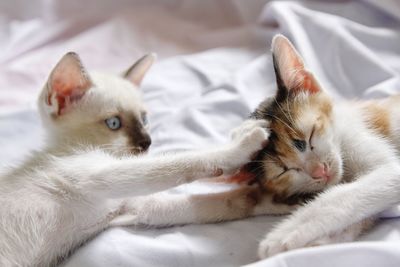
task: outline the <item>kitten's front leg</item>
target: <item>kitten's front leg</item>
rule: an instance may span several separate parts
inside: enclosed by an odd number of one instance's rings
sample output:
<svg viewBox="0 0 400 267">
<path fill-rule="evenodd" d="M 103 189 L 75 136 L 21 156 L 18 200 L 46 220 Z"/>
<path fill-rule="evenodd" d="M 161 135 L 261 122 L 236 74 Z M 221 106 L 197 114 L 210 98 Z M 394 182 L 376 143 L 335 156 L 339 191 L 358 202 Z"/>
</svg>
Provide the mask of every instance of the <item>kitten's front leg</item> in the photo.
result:
<svg viewBox="0 0 400 267">
<path fill-rule="evenodd" d="M 171 155 L 150 156 L 118 159 L 97 151 L 79 155 L 74 155 L 66 159 L 61 159 L 57 171 L 60 175 L 69 174 L 65 178 L 69 179 L 71 186 L 86 194 L 94 194 L 102 198 L 132 196 L 144 195 L 162 191 L 175 186 L 213 175 L 216 169 L 220 169 L 228 173 L 239 168 L 249 162 L 254 154 L 261 149 L 268 138 L 267 126 L 265 121 L 260 121 L 247 131 L 238 136 L 230 143 L 221 147 L 204 151 L 196 151 Z M 71 170 L 70 166 L 80 166 L 80 168 Z"/>
<path fill-rule="evenodd" d="M 351 242 L 355 240 L 366 231 L 370 229 L 375 225 L 376 219 L 373 217 L 362 220 L 363 221 L 359 222 L 351 225 L 345 228 L 343 231 L 337 232 L 315 240 L 306 245 L 310 247 L 315 246 L 316 246 L 332 244 L 338 243 Z"/>
<path fill-rule="evenodd" d="M 124 205 L 124 214 L 118 217 L 111 222 L 111 226 L 121 226 L 136 225 L 140 224 L 152 226 L 168 226 L 195 223 L 206 223 L 219 222 L 244 218 L 259 215 L 279 215 L 288 214 L 298 206 L 279 203 L 274 202 L 271 195 L 261 191 L 257 186 L 241 186 L 241 187 L 225 192 L 197 195 L 159 193 L 127 200 Z"/>
<path fill-rule="evenodd" d="M 343 232 L 350 225 L 359 223 L 366 218 L 370 217 L 395 204 L 400 202 L 400 166 L 395 164 L 385 164 L 366 175 L 360 177 L 357 181 L 347 184 L 338 185 L 323 193 L 307 205 L 299 209 L 291 216 L 269 233 L 259 246 L 259 254 L 260 258 L 268 257 L 281 252 L 311 245 L 320 239 L 335 233 Z M 379 180 L 379 186 L 375 183 Z"/>
<path fill-rule="evenodd" d="M 163 176 L 178 176 L 187 178 L 188 182 L 202 178 L 207 178 L 211 176 L 215 176 L 215 170 L 221 170 L 220 175 L 223 173 L 228 174 L 233 172 L 248 163 L 257 152 L 263 148 L 268 139 L 269 133 L 268 127 L 269 123 L 264 120 L 254 120 L 250 127 L 246 127 L 237 134 L 233 136 L 232 141 L 226 145 L 223 145 L 215 149 L 211 149 L 202 151 L 196 151 L 178 154 L 167 160 L 166 162 L 169 166 Z M 160 161 L 161 165 L 166 158 L 165 157 Z M 171 172 L 171 167 L 175 172 L 177 173 Z"/>
</svg>

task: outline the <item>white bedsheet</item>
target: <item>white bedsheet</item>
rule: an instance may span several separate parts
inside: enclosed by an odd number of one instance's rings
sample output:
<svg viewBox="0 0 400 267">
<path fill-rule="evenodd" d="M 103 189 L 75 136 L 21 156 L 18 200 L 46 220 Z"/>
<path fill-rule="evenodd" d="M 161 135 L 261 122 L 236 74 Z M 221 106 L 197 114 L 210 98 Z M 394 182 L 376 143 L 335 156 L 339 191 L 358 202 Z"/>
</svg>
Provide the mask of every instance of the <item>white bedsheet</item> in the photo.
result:
<svg viewBox="0 0 400 267">
<path fill-rule="evenodd" d="M 397 0 L 374 1 L 309 1 L 300 3 L 286 2 L 270 2 L 261 0 L 243 1 L 236 0 L 212 1 L 93 1 L 85 8 L 79 8 L 78 1 L 56 1 L 52 0 L 33 3 L 26 1 L 0 1 L 0 73 L 0 163 L 15 163 L 29 149 L 40 147 L 42 133 L 34 107 L 35 99 L 52 65 L 69 49 L 79 52 L 88 68 L 116 71 L 125 68 L 136 58 L 146 51 L 157 51 L 162 58 L 145 79 L 143 87 L 144 96 L 150 111 L 151 130 L 154 142 L 151 153 L 201 148 L 226 141 L 229 130 L 239 124 L 264 97 L 273 93 L 275 85 L 270 56 L 266 55 L 273 33 L 282 32 L 294 42 L 327 91 L 337 98 L 369 98 L 393 94 L 400 90 L 400 5 Z M 231 222 L 206 225 L 192 225 L 162 229 L 116 228 L 107 230 L 82 247 L 66 261 L 65 266 L 237 266 L 256 262 L 257 243 L 272 226 L 283 218 L 266 216 Z M 360 242 L 293 251 L 255 264 L 256 266 L 399 266 L 400 221 L 396 207 L 384 215 L 393 219 L 382 219 L 376 228 L 361 239 L 366 242 Z M 202 183 L 195 183 L 174 189 L 171 193 L 203 193 L 225 189 Z"/>
</svg>

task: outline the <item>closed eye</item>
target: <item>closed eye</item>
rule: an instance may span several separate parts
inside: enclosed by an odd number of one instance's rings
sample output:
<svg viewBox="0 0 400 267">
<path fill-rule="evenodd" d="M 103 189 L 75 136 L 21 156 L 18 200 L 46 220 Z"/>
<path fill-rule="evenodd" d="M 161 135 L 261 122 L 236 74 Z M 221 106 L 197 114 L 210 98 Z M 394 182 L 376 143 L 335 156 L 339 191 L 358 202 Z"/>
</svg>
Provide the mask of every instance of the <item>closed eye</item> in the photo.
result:
<svg viewBox="0 0 400 267">
<path fill-rule="evenodd" d="M 306 148 L 307 148 L 307 144 L 306 141 L 297 139 L 294 139 L 293 142 L 293 144 L 296 148 L 298 150 L 301 152 L 305 152 Z"/>
<path fill-rule="evenodd" d="M 288 171 L 289 170 L 284 170 L 284 171 L 275 177 L 274 179 L 277 179 Z"/>
<path fill-rule="evenodd" d="M 301 170 L 297 168 L 288 168 L 287 166 L 283 166 L 283 170 L 280 174 L 275 177 L 275 179 L 279 178 L 281 176 L 286 173 L 290 171 L 295 171 L 297 172 Z"/>
<path fill-rule="evenodd" d="M 312 131 L 310 135 L 309 141 L 310 149 L 313 150 L 314 148 L 314 146 L 312 144 L 312 140 L 315 130 L 315 124 L 312 129 Z"/>
</svg>

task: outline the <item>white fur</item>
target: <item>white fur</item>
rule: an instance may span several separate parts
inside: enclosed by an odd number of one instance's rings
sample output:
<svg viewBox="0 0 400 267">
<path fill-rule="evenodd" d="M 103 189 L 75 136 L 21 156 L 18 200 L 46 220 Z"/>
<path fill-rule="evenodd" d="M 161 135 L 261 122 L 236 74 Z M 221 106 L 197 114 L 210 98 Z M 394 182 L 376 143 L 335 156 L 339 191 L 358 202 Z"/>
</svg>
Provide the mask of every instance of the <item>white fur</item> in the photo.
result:
<svg viewBox="0 0 400 267">
<path fill-rule="evenodd" d="M 370 221 L 374 215 L 400 201 L 400 163 L 396 153 L 400 145 L 398 138 L 392 138 L 388 139 L 383 137 L 367 127 L 364 113 L 360 105 L 342 103 L 344 104 L 334 105 L 333 116 L 333 149 L 340 152 L 340 156 L 343 163 L 343 175 L 341 179 L 350 183 L 337 185 L 323 193 L 310 203 L 298 210 L 266 236 L 259 246 L 259 255 L 262 259 L 284 251 L 307 246 L 311 246 L 336 242 L 354 240 L 366 227 L 371 225 Z M 393 117 L 391 121 L 394 136 L 400 136 L 399 128 L 400 122 L 398 118 Z M 382 105 L 389 109 L 389 113 L 396 113 L 396 105 Z"/>
<path fill-rule="evenodd" d="M 94 85 L 90 88 L 79 103 L 74 103 L 72 109 L 67 113 L 56 118 L 51 116 L 53 108 L 45 104 L 46 90 L 43 90 L 40 96 L 38 104 L 44 126 L 52 133 L 47 137 L 47 142 L 51 142 L 51 147 L 67 143 L 73 146 L 80 144 L 108 145 L 102 148 L 115 152 L 119 152 L 129 146 L 127 139 L 121 132 L 115 132 L 110 135 L 110 131 L 104 123 L 104 120 L 122 112 L 135 114 L 139 119 L 141 113 L 146 110 L 141 99 L 141 91 L 128 81 L 119 77 L 110 74 L 93 72 L 90 75 Z"/>
<path fill-rule="evenodd" d="M 225 172 L 229 172 L 249 161 L 251 154 L 260 149 L 262 143 L 267 137 L 262 128 L 256 128 L 230 145 L 209 151 L 152 157 L 148 156 L 117 158 L 99 149 L 91 149 L 87 151 L 77 151 L 63 152 L 62 156 L 56 156 L 48 150 L 34 154 L 25 164 L 1 176 L 0 181 L 0 266 L 48 266 L 97 232 L 106 228 L 113 219 L 127 210 L 126 201 L 109 201 L 110 198 L 134 197 L 159 191 L 200 178 L 212 176 L 217 168 L 222 168 Z"/>
<path fill-rule="evenodd" d="M 280 204 L 274 202 L 271 196 L 269 196 L 260 191 L 258 185 L 249 186 L 245 185 L 240 185 L 235 189 L 219 193 L 204 194 L 198 195 L 179 195 L 162 193 L 131 199 L 127 206 L 127 212 L 110 223 L 113 225 L 131 225 L 166 226 L 195 223 L 208 223 L 239 219 L 251 216 L 270 214 L 271 215 L 277 215 L 288 214 L 298 206 L 294 205 Z M 245 134 L 255 128 L 266 128 L 270 124 L 264 120 L 247 120 L 232 131 L 231 136 L 234 139 Z M 221 178 L 225 183 L 224 178 Z"/>
<path fill-rule="evenodd" d="M 319 195 L 316 199 L 297 210 L 288 218 L 269 233 L 259 246 L 259 254 L 260 258 L 268 257 L 284 251 L 302 247 L 354 240 L 363 231 L 372 226 L 376 214 L 393 205 L 400 202 L 400 162 L 397 155 L 400 148 L 400 123 L 397 97 L 374 102 L 390 114 L 390 136 L 384 137 L 367 125 L 369 116 L 366 112 L 364 103 L 341 103 L 333 105 L 332 122 L 322 135 L 313 137 L 313 153 L 320 162 L 326 161 L 327 157 L 334 178 L 327 185 L 332 187 Z M 283 36 L 279 35 L 274 38 L 273 49 L 280 70 L 282 74 L 282 79 L 288 86 L 293 79 L 305 80 L 308 87 L 296 88 L 307 92 L 315 93 L 321 89 L 314 77 L 294 74 L 291 71 L 305 68 L 300 57 L 288 40 Z M 303 105 L 302 113 L 299 115 L 298 126 L 305 134 L 310 132 L 310 123 L 315 123 L 314 113 L 310 106 Z M 306 166 L 310 152 L 305 151 L 302 164 Z M 307 98 L 306 94 L 299 96 L 306 102 Z M 305 179 L 297 177 L 298 181 Z"/>
<path fill-rule="evenodd" d="M 118 132 L 109 130 L 103 121 L 110 116 L 114 116 L 116 111 L 140 114 L 144 109 L 137 89 L 125 79 L 109 75 L 91 74 L 93 85 L 79 101 L 71 102 L 62 115 L 55 115 L 58 106 L 53 107 L 46 102 L 47 85 L 39 101 L 42 118 L 48 129 L 48 146 L 42 151 L 34 153 L 24 163 L 1 174 L 0 179 L 0 266 L 50 266 L 58 262 L 75 248 L 98 232 L 108 227 L 111 221 L 133 209 L 134 197 L 152 193 L 201 178 L 214 176 L 217 170 L 231 172 L 249 161 L 252 154 L 261 148 L 262 144 L 267 138 L 267 132 L 257 125 L 240 134 L 229 145 L 205 151 L 182 153 L 177 155 L 116 157 L 115 152 L 128 145 Z M 77 63 L 77 56 L 73 56 L 63 67 Z M 113 142 L 118 146 L 104 146 Z M 135 81 L 141 78 L 135 75 Z M 56 105 L 54 98 L 51 105 Z"/>
<path fill-rule="evenodd" d="M 374 215 L 395 203 L 400 202 L 400 165 L 396 154 L 400 146 L 400 119 L 397 107 L 383 102 L 381 107 L 388 107 L 391 115 L 391 126 L 393 133 L 391 139 L 386 139 L 367 127 L 364 110 L 358 105 L 345 103 L 334 106 L 331 125 L 327 125 L 324 133 L 320 136 L 316 134 L 312 137 L 313 150 L 308 149 L 304 152 L 297 152 L 305 170 L 311 161 L 329 162 L 332 178 L 326 182 L 312 178 L 308 171 L 293 172 L 291 185 L 289 191 L 293 193 L 310 191 L 314 192 L 331 187 L 314 201 L 297 211 L 268 235 L 260 244 L 259 253 L 261 258 L 295 248 L 340 242 L 351 241 L 358 237 L 362 232 L 373 225 Z M 253 215 L 290 213 L 296 207 L 275 203 L 267 196 L 263 195 L 260 203 L 248 203 L 255 200 L 248 198 L 249 194 L 258 193 L 256 188 L 244 186 L 232 191 L 210 195 L 178 196 L 159 194 L 134 199 L 126 217 L 113 221 L 117 225 L 131 224 L 164 225 L 211 222 L 242 218 Z M 296 122 L 299 129 L 309 137 L 319 113 L 308 101 L 308 93 L 300 92 L 296 99 L 306 105 Z M 279 36 L 279 42 L 274 43 L 274 53 L 278 53 L 278 60 L 282 68 L 290 68 L 290 63 L 279 46 L 288 43 L 286 38 Z M 257 125 L 264 127 L 268 124 L 264 121 L 256 120 L 248 120 L 232 133 L 232 137 Z M 290 86 L 299 86 L 298 75 L 282 71 L 283 80 Z M 294 51 L 290 56 L 295 58 L 299 55 Z M 285 49 L 295 49 L 289 44 Z M 341 182 L 350 182 L 346 184 L 334 185 Z"/>
<path fill-rule="evenodd" d="M 384 138 L 366 125 L 366 115 L 360 105 L 345 103 L 334 106 L 331 124 L 321 136 L 315 135 L 312 140 L 314 149 L 299 153 L 300 163 L 306 165 L 311 161 L 329 162 L 332 177 L 330 181 L 324 182 L 312 178 L 307 171 L 293 172 L 293 183 L 289 192 L 319 191 L 331 187 L 314 201 L 301 208 L 281 224 L 262 241 L 259 248 L 260 258 L 271 256 L 277 253 L 295 248 L 340 242 L 352 241 L 372 225 L 376 214 L 386 208 L 400 201 L 400 165 L 396 154 L 400 148 L 400 121 L 397 105 L 383 102 L 379 104 L 391 113 L 391 126 L 392 134 L 390 138 Z M 161 194 L 135 199 L 125 218 L 112 222 L 119 226 L 128 223 L 154 225 L 165 225 L 210 222 L 241 218 L 253 215 L 290 213 L 295 207 L 273 203 L 270 198 L 263 196 L 260 204 L 249 203 L 248 193 L 254 193 L 254 187 L 242 187 L 236 190 L 217 194 L 197 196 L 173 196 Z M 312 105 L 307 104 L 299 118 L 297 127 L 309 137 L 319 111 L 313 109 Z M 233 136 L 252 125 L 265 126 L 262 121 L 250 120 L 233 132 Z M 307 103 L 308 93 L 299 92 L 298 100 Z M 283 80 L 293 81 L 292 73 L 283 73 Z M 290 64 L 282 54 L 278 58 L 286 65 Z M 341 182 L 347 182 L 346 184 L 334 185 Z M 291 45 L 285 49 L 294 49 Z"/>
</svg>

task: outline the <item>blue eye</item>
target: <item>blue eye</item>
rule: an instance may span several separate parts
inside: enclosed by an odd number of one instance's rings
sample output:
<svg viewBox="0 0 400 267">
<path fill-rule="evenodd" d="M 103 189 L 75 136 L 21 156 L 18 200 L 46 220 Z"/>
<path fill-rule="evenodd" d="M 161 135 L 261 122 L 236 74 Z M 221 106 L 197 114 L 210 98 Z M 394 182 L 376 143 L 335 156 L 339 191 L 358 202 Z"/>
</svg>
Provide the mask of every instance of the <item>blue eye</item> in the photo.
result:
<svg viewBox="0 0 400 267">
<path fill-rule="evenodd" d="M 294 139 L 293 142 L 294 146 L 301 152 L 304 152 L 306 150 L 306 146 L 307 146 L 306 142 L 303 140 Z"/>
<path fill-rule="evenodd" d="M 146 126 L 148 124 L 148 120 L 147 115 L 146 113 L 142 113 L 141 115 L 141 119 L 144 126 Z"/>
<path fill-rule="evenodd" d="M 117 116 L 113 117 L 112 117 L 105 120 L 106 125 L 112 130 L 119 130 L 117 129 L 121 128 L 121 121 L 119 117 Z"/>
</svg>

